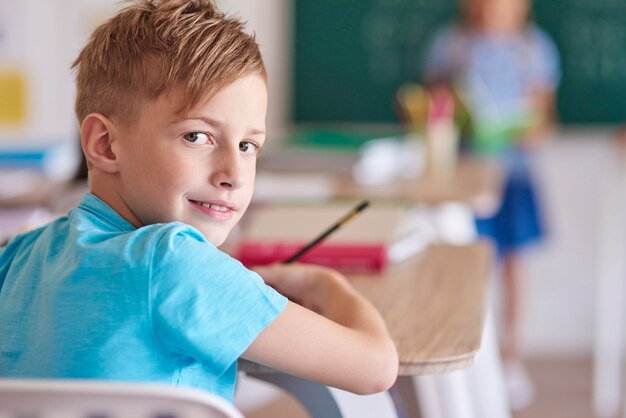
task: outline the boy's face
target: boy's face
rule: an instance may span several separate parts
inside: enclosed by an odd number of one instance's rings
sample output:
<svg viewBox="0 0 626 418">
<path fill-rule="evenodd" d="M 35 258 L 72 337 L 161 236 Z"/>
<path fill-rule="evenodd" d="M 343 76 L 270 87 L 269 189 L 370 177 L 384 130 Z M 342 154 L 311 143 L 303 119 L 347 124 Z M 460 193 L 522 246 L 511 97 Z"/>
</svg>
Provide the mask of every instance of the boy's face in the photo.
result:
<svg viewBox="0 0 626 418">
<path fill-rule="evenodd" d="M 265 140 L 265 119 L 267 107 L 267 91 L 265 81 L 259 75 L 248 75 L 223 88 L 208 101 L 194 108 L 186 115 L 176 115 L 180 102 L 180 93 L 174 93 L 145 104 L 134 129 L 119 129 L 120 137 L 114 150 L 119 166 L 120 194 L 125 206 L 119 213 L 136 226 L 179 221 L 196 227 L 215 246 L 221 245 L 247 208 L 252 197 L 257 155 Z"/>
</svg>

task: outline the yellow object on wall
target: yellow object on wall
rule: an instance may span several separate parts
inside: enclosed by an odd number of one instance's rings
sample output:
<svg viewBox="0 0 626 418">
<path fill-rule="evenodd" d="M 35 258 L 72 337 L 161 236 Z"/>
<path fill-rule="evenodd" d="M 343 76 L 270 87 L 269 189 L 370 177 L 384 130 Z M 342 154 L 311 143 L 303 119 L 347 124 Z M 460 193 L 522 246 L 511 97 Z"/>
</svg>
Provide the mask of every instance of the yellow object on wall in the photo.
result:
<svg viewBox="0 0 626 418">
<path fill-rule="evenodd" d="M 0 125 L 23 125 L 26 121 L 26 79 L 25 74 L 18 71 L 4 71 L 0 69 Z"/>
</svg>

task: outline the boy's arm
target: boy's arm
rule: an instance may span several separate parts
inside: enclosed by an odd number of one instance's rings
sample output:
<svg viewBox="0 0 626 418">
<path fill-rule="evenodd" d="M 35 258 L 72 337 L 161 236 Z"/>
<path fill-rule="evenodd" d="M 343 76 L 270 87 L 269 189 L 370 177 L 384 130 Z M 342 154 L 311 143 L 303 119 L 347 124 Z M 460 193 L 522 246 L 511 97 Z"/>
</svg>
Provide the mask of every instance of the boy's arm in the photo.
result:
<svg viewBox="0 0 626 418">
<path fill-rule="evenodd" d="M 395 347 L 377 310 L 354 290 L 344 277 L 333 270 L 321 267 L 293 264 L 257 269 L 268 285 L 304 306 L 289 302 L 285 309 L 255 340 L 242 356 L 247 359 L 293 375 L 360 394 L 374 393 L 388 389 L 397 377 L 398 359 Z"/>
</svg>

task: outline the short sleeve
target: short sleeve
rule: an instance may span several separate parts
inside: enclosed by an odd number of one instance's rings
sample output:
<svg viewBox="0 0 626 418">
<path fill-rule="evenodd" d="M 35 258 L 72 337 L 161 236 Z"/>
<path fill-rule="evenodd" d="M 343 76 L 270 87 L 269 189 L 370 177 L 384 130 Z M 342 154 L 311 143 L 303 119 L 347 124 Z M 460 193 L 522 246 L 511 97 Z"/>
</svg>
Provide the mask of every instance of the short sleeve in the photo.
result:
<svg viewBox="0 0 626 418">
<path fill-rule="evenodd" d="M 214 375 L 219 376 L 233 364 L 266 326 L 270 324 L 285 308 L 287 299 L 265 284 L 259 276 L 205 240 L 195 229 L 182 225 L 173 227 L 165 234 L 156 247 L 152 265 L 150 289 L 150 312 L 156 338 L 165 348 L 182 357 L 187 357 L 200 362 Z"/>
<path fill-rule="evenodd" d="M 0 291 L 2 287 L 7 273 L 8 267 L 10 264 L 11 258 L 10 260 L 8 249 L 8 245 L 0 246 Z"/>
<path fill-rule="evenodd" d="M 536 49 L 536 56 L 534 64 L 534 72 L 533 76 L 535 85 L 543 89 L 550 90 L 556 90 L 561 79 L 561 68 L 558 50 L 551 38 L 540 28 L 534 26 L 533 31 L 534 44 Z"/>
<path fill-rule="evenodd" d="M 9 270 L 13 264 L 15 255 L 20 251 L 20 248 L 24 248 L 25 244 L 32 242 L 33 238 L 39 235 L 40 229 L 37 229 L 18 236 L 14 237 L 8 242 L 4 246 L 0 246 L 0 289 L 1 289 Z"/>
</svg>

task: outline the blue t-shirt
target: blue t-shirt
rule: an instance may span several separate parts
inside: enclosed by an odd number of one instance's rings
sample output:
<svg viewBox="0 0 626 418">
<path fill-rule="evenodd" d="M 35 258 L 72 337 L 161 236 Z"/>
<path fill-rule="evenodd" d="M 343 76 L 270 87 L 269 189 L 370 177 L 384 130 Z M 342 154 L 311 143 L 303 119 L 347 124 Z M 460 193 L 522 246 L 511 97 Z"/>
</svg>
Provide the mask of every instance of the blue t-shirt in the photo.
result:
<svg viewBox="0 0 626 418">
<path fill-rule="evenodd" d="M 78 206 L 63 217 L 41 228 L 17 237 L 0 250 L 0 376 L 19 377 L 88 378 L 158 382 L 202 388 L 232 401 L 236 376 L 237 359 L 265 327 L 281 313 L 288 300 L 263 283 L 261 278 L 207 241 L 195 228 L 182 223 L 155 224 L 136 229 L 94 194 L 86 194 Z"/>
</svg>

